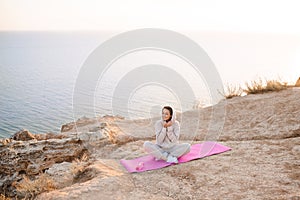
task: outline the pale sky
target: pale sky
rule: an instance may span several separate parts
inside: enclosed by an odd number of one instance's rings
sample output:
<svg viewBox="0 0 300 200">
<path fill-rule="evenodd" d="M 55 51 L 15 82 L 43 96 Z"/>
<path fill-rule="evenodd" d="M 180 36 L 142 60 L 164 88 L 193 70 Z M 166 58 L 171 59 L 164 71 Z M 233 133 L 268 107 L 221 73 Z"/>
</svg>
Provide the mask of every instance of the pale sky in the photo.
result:
<svg viewBox="0 0 300 200">
<path fill-rule="evenodd" d="M 217 66 L 224 82 L 251 80 L 261 76 L 272 77 L 279 75 L 285 80 L 293 82 L 300 76 L 300 28 L 299 24 L 300 14 L 300 1 L 296 0 L 190 0 L 183 1 L 173 0 L 80 0 L 0 0 L 0 31 L 7 31 L 11 30 L 28 31 L 42 30 L 49 31 L 64 31 L 77 30 L 84 31 L 88 30 L 111 31 L 118 33 L 140 28 L 160 28 L 173 30 L 190 36 L 204 48 Z M 215 32 L 219 35 L 210 34 Z"/>
<path fill-rule="evenodd" d="M 110 0 L 106 1 L 100 0 L 7 0 L 0 0 L 0 30 L 119 30 L 124 31 L 139 28 L 162 28 L 175 30 L 224 31 L 284 33 L 300 34 L 300 28 L 299 24 L 300 14 L 299 10 L 300 6 L 300 2 L 296 0 L 208 0 L 205 1 L 197 0 L 178 1 L 174 0 Z"/>
</svg>

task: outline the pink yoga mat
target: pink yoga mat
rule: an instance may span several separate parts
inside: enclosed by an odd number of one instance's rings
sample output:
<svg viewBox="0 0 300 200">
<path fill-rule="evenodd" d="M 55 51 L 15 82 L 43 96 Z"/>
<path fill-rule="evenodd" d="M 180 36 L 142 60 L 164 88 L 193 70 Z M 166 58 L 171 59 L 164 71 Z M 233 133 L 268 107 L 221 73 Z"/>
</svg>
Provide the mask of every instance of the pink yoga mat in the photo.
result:
<svg viewBox="0 0 300 200">
<path fill-rule="evenodd" d="M 191 146 L 191 150 L 188 154 L 181 156 L 183 157 L 178 158 L 178 164 L 205 157 L 224 152 L 231 150 L 231 148 L 220 144 L 216 142 L 208 141 L 205 142 L 200 144 L 196 144 Z M 158 169 L 172 165 L 174 164 L 170 163 L 166 163 L 168 162 L 162 160 L 156 161 L 154 157 L 150 155 L 146 155 L 148 156 L 145 156 L 130 160 L 121 159 L 120 162 L 127 170 L 129 172 L 141 172 L 145 171 Z"/>
</svg>

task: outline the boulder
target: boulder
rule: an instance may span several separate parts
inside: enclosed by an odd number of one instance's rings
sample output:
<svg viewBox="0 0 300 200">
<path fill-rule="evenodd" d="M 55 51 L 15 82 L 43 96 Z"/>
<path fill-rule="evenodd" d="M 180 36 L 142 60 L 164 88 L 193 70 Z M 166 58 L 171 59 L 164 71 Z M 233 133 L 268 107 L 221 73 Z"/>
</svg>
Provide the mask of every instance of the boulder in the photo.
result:
<svg viewBox="0 0 300 200">
<path fill-rule="evenodd" d="M 30 140 L 35 139 L 35 136 L 27 130 L 23 129 L 24 130 L 21 130 L 13 135 L 12 138 L 13 140 L 22 141 L 26 141 Z"/>
<path fill-rule="evenodd" d="M 44 172 L 55 164 L 65 162 L 71 162 L 76 159 L 80 159 L 83 155 L 90 155 L 82 140 L 79 138 L 73 137 L 57 139 L 39 140 L 34 139 L 34 135 L 27 131 L 23 131 L 14 135 L 15 139 L 7 140 L 1 140 L 0 145 L 0 194 L 10 194 L 10 198 L 16 194 L 14 184 L 24 178 L 24 176 L 33 178 Z"/>
<path fill-rule="evenodd" d="M 296 82 L 295 87 L 300 87 L 300 76 Z"/>
</svg>

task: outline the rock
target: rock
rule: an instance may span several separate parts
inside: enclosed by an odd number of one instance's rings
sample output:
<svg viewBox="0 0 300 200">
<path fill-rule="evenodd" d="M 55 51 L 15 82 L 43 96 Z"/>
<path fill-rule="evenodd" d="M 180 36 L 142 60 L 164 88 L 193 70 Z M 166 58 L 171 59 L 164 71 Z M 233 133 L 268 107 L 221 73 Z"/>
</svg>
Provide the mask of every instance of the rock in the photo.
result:
<svg viewBox="0 0 300 200">
<path fill-rule="evenodd" d="M 296 82 L 295 87 L 300 87 L 300 76 Z"/>
<path fill-rule="evenodd" d="M 22 130 L 16 133 L 12 136 L 12 139 L 20 141 L 26 141 L 35 139 L 35 136 L 27 130 L 23 129 L 25 130 Z"/>
<path fill-rule="evenodd" d="M 13 140 L 10 138 L 3 138 L 5 139 L 0 139 L 0 147 L 5 146 Z"/>
<path fill-rule="evenodd" d="M 75 122 L 68 123 L 64 125 L 62 125 L 61 130 L 61 132 L 76 131 L 75 128 L 78 129 L 79 127 L 86 126 L 90 124 L 94 124 L 96 121 L 96 119 L 92 118 L 91 119 L 86 117 L 83 117 L 79 119 Z"/>
<path fill-rule="evenodd" d="M 70 187 L 63 188 L 62 190 L 58 190 L 48 193 L 43 193 L 36 198 L 41 200 L 48 199 L 86 199 L 90 200 L 107 199 L 136 199 L 134 198 L 129 198 L 128 195 L 134 188 L 133 180 L 126 174 L 121 171 L 119 162 L 114 160 L 103 160 L 99 160 L 94 162 L 90 166 L 86 167 L 79 171 L 75 177 L 75 184 Z"/>
<path fill-rule="evenodd" d="M 66 132 L 72 130 L 74 126 L 72 123 L 70 123 L 62 125 L 61 130 L 61 132 Z"/>
<path fill-rule="evenodd" d="M 50 133 L 45 133 L 43 134 L 36 134 L 34 135 L 37 140 L 44 140 L 55 139 L 59 139 L 66 138 L 67 136 L 62 134 Z"/>
<path fill-rule="evenodd" d="M 36 176 L 48 169 L 57 163 L 61 163 L 65 161 L 70 162 L 75 159 L 80 159 L 84 154 L 88 154 L 88 152 L 82 141 L 78 138 L 64 138 L 60 139 L 38 140 L 28 140 L 26 139 L 31 138 L 29 132 L 27 130 L 24 135 L 18 134 L 16 137 L 17 140 L 13 140 L 9 143 L 4 146 L 0 146 L 0 158 L 1 156 L 0 165 L 1 165 L 0 172 L 0 180 L 2 180 L 0 189 L 0 193 L 14 194 L 15 188 L 11 185 L 14 181 L 22 179 L 23 175 L 27 176 L 32 177 Z M 26 141 L 20 141 L 21 139 Z"/>
<path fill-rule="evenodd" d="M 297 145 L 293 147 L 292 150 L 293 154 L 298 155 L 300 155 L 300 145 Z"/>
<path fill-rule="evenodd" d="M 61 162 L 63 163 L 59 163 L 52 165 L 47 171 L 46 169 L 45 173 L 51 176 L 55 182 L 58 188 L 61 188 L 66 187 L 72 185 L 73 181 L 72 167 L 74 164 L 75 163 L 67 162 Z"/>
<path fill-rule="evenodd" d="M 62 125 L 61 129 L 61 133 L 66 132 L 85 131 L 95 132 L 108 126 L 109 124 L 109 123 L 120 120 L 124 120 L 124 117 L 118 116 L 119 115 L 114 116 L 106 115 L 102 117 L 92 118 L 83 117 L 74 122 L 72 122 Z"/>
</svg>

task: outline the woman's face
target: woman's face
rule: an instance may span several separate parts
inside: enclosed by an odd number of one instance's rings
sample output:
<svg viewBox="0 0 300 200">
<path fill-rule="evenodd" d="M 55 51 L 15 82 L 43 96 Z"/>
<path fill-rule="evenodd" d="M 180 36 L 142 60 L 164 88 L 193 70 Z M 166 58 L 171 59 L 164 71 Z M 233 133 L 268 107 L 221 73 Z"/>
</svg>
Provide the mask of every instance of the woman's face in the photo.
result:
<svg viewBox="0 0 300 200">
<path fill-rule="evenodd" d="M 162 112 L 162 117 L 165 122 L 167 120 L 170 119 L 171 115 L 170 116 L 170 111 L 167 109 L 163 109 Z"/>
</svg>

